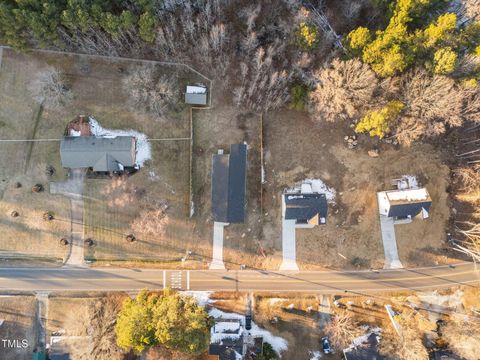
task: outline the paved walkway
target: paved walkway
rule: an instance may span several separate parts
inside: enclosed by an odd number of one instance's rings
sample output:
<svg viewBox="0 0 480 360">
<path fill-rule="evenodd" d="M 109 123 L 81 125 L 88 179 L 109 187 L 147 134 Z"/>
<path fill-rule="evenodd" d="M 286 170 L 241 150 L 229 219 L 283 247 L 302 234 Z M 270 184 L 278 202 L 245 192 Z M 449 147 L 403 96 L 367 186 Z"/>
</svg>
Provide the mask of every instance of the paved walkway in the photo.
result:
<svg viewBox="0 0 480 360">
<path fill-rule="evenodd" d="M 214 222 L 213 241 L 213 250 L 212 261 L 209 267 L 210 270 L 224 270 L 225 266 L 223 260 L 223 251 L 224 231 L 224 227 L 228 225 L 227 223 L 218 222 Z"/>
<path fill-rule="evenodd" d="M 387 269 L 396 269 L 403 268 L 403 266 L 399 259 L 397 245 L 395 235 L 394 222 L 393 218 L 390 218 L 380 214 L 380 225 L 385 257 L 384 268 Z"/>
<path fill-rule="evenodd" d="M 60 194 L 70 198 L 71 206 L 71 224 L 70 249 L 69 253 L 64 261 L 64 265 L 85 266 L 84 259 L 83 219 L 84 206 L 83 195 L 85 172 L 83 169 L 72 169 L 68 180 L 64 182 L 54 182 L 50 183 L 50 192 L 53 194 Z"/>
<path fill-rule="evenodd" d="M 299 271 L 299 268 L 296 262 L 296 235 L 295 220 L 288 220 L 282 219 L 282 244 L 283 260 L 280 266 L 280 271 Z"/>
</svg>

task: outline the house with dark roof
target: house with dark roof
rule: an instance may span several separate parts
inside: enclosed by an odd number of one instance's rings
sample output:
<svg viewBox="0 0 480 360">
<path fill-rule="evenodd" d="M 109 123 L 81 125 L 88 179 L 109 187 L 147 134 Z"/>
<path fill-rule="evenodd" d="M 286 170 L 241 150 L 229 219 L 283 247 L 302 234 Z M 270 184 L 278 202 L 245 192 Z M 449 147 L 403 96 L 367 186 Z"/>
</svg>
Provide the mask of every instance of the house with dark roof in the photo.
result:
<svg viewBox="0 0 480 360">
<path fill-rule="evenodd" d="M 368 337 L 365 342 L 364 342 L 359 346 L 352 347 L 343 350 L 345 360 L 384 360 L 385 358 L 380 354 L 378 350 L 378 346 L 379 342 L 377 333 L 371 333 Z"/>
<path fill-rule="evenodd" d="M 411 176 L 405 176 L 394 181 L 397 188 L 393 190 L 384 191 L 377 194 L 378 198 L 379 209 L 380 215 L 392 218 L 396 220 L 411 220 L 419 215 L 424 219 L 428 218 L 432 202 L 429 194 L 426 188 L 420 188 L 415 177 Z"/>
<path fill-rule="evenodd" d="M 132 136 L 118 136 L 113 138 L 89 136 L 66 136 L 61 140 L 60 149 L 61 162 L 64 168 L 74 169 L 81 168 L 90 169 L 96 172 L 122 172 L 129 168 L 133 169 L 135 167 L 136 151 L 136 139 Z"/>
<path fill-rule="evenodd" d="M 221 149 L 218 154 L 213 155 L 212 162 L 212 210 L 214 221 L 224 223 L 243 223 L 245 220 L 246 194 L 247 149 L 247 144 L 234 144 L 230 146 L 230 154 L 224 154 Z"/>
<path fill-rule="evenodd" d="M 283 194 L 283 220 L 294 220 L 296 227 L 312 227 L 321 224 L 325 224 L 327 216 L 328 206 L 326 195 L 321 189 L 316 186 L 315 180 L 306 180 L 296 184 L 295 187 L 285 190 Z"/>
</svg>

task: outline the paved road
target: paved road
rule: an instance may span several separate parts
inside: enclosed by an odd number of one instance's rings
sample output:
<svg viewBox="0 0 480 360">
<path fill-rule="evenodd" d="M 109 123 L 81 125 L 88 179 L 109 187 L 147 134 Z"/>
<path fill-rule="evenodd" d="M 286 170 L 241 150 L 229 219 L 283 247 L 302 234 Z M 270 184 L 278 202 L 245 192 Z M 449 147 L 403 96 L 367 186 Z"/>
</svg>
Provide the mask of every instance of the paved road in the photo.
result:
<svg viewBox="0 0 480 360">
<path fill-rule="evenodd" d="M 0 268 L 0 292 L 9 290 L 26 291 L 70 291 L 91 290 L 102 291 L 150 289 L 161 289 L 165 286 L 186 290 L 235 291 L 282 291 L 315 292 L 327 294 L 344 292 L 346 290 L 353 293 L 363 293 L 393 290 L 431 290 L 464 284 L 472 286 L 480 286 L 480 273 L 472 263 L 462 263 L 453 268 L 446 266 L 427 268 L 350 272 L 309 271 L 298 272 L 258 271 L 251 270 L 229 271 L 197 270 L 185 271 L 177 270 L 93 268 L 74 268 L 70 267 L 58 268 Z"/>
</svg>

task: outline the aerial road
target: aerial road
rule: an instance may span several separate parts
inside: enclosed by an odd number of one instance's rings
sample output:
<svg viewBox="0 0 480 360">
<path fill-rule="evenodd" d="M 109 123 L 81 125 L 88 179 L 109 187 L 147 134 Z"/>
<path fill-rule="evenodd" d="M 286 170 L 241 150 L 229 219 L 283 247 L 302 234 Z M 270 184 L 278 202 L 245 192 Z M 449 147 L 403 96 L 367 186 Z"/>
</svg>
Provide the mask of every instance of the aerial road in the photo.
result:
<svg viewBox="0 0 480 360">
<path fill-rule="evenodd" d="M 173 288 L 181 290 L 204 291 L 257 291 L 280 292 L 292 291 L 301 292 L 314 292 L 327 294 L 348 292 L 361 294 L 374 292 L 408 290 L 431 290 L 461 285 L 480 286 L 480 274 L 474 263 L 462 263 L 452 266 L 445 266 L 392 270 L 358 271 L 309 271 L 287 272 L 260 270 L 232 270 L 228 271 L 196 270 L 127 269 L 123 268 L 77 268 L 73 267 L 51 268 L 0 268 L 0 292 L 17 291 L 134 291 L 144 288 L 153 289 Z"/>
</svg>

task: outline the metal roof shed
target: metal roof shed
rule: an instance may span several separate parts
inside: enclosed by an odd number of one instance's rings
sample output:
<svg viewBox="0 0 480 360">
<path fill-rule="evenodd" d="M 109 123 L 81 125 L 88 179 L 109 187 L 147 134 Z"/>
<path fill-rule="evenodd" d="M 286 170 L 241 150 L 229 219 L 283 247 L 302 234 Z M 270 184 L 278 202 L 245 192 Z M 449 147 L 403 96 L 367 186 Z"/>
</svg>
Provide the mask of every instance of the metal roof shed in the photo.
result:
<svg viewBox="0 0 480 360">
<path fill-rule="evenodd" d="M 197 105 L 207 105 L 207 87 L 203 86 L 199 86 L 187 85 L 186 87 L 185 98 L 185 102 L 186 104 Z"/>
</svg>

